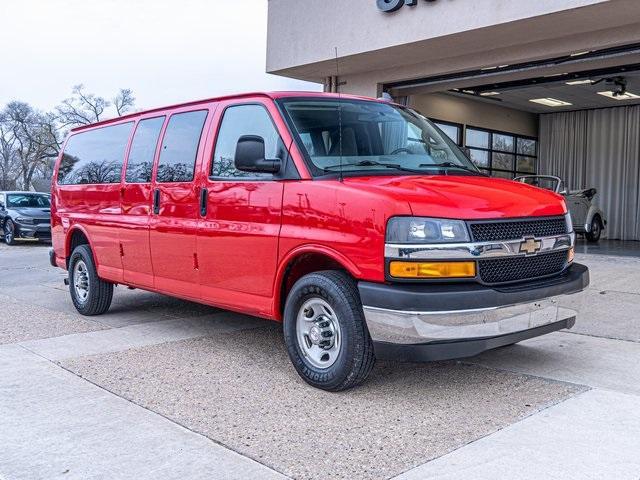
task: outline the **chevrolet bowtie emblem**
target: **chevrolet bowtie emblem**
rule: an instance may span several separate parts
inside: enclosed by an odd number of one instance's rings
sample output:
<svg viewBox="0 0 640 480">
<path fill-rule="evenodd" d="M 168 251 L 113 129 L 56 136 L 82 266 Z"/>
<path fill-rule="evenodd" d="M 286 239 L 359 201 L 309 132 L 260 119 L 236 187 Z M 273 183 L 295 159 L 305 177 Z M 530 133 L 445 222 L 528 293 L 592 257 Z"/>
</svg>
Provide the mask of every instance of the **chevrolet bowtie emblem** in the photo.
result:
<svg viewBox="0 0 640 480">
<path fill-rule="evenodd" d="M 528 255 L 534 254 L 540 251 L 542 247 L 542 241 L 533 239 L 535 238 L 530 238 L 523 241 L 520 245 L 520 253 L 524 253 Z"/>
</svg>

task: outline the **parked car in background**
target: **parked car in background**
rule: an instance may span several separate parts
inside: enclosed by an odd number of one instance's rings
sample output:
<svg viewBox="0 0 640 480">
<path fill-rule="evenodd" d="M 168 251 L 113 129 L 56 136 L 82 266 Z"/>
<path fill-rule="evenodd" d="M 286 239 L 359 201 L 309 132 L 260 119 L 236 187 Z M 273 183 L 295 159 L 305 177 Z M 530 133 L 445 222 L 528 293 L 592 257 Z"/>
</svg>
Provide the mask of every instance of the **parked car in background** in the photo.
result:
<svg viewBox="0 0 640 480">
<path fill-rule="evenodd" d="M 588 242 L 598 242 L 607 223 L 604 213 L 593 201 L 597 191 L 595 188 L 591 188 L 568 191 L 563 180 L 559 177 L 555 176 L 537 175 L 528 175 L 515 178 L 514 180 L 517 181 L 549 190 L 564 196 L 567 204 L 576 233 L 584 235 Z"/>
<path fill-rule="evenodd" d="M 7 245 L 13 245 L 20 240 L 34 240 L 51 242 L 50 207 L 50 195 L 41 193 L 16 191 L 5 191 L 0 193 L 0 226 L 2 230 L 2 238 Z"/>
<path fill-rule="evenodd" d="M 573 261 L 575 237 L 564 201 L 552 192 L 482 174 L 455 144 L 430 121 L 413 110 L 388 102 L 345 95 L 285 92 L 224 97 L 142 112 L 72 130 L 57 161 L 53 180 L 51 264 L 67 270 L 71 301 L 82 315 L 98 315 L 108 311 L 116 284 L 158 292 L 284 323 L 284 341 L 295 369 L 307 383 L 332 392 L 352 387 L 366 379 L 376 359 L 431 361 L 469 356 L 575 325 L 580 293 L 589 285 L 589 269 Z"/>
</svg>

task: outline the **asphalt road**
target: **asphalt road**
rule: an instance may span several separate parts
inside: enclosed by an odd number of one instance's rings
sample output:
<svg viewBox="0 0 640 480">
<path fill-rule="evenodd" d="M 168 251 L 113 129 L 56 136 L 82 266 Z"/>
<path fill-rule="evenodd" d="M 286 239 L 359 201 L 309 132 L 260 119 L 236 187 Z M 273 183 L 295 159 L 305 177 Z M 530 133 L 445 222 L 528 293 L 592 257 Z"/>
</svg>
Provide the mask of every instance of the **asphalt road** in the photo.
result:
<svg viewBox="0 0 640 480">
<path fill-rule="evenodd" d="M 85 318 L 75 313 L 62 280 L 66 273 L 48 266 L 47 247 L 32 244 L 10 247 L 0 244 L 0 463 L 0 479 L 287 478 L 475 478 L 640 478 L 640 318 L 640 259 L 593 255 L 580 257 L 591 266 L 593 281 L 584 312 L 572 332 L 560 332 L 459 362 L 418 365 L 378 363 L 367 384 L 336 395 L 312 389 L 299 379 L 286 358 L 279 325 L 155 294 L 118 287 L 112 309 L 101 317 Z"/>
</svg>

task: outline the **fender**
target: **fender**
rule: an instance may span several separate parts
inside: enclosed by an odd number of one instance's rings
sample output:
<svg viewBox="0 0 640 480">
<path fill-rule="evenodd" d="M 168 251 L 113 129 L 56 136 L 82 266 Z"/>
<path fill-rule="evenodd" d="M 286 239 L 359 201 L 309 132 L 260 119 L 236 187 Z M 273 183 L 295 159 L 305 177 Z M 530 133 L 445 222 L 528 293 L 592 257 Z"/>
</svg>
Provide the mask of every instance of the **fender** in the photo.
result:
<svg viewBox="0 0 640 480">
<path fill-rule="evenodd" d="M 73 224 L 68 230 L 66 234 L 65 243 L 65 259 L 69 258 L 72 252 L 70 251 L 71 243 L 71 239 L 75 231 L 79 231 L 84 234 L 88 241 L 92 252 L 94 251 L 92 240 L 88 232 L 85 227 L 80 224 Z M 96 263 L 96 268 L 98 265 L 97 258 L 94 258 L 94 262 Z"/>
<path fill-rule="evenodd" d="M 321 254 L 327 256 L 341 265 L 355 278 L 360 278 L 362 274 L 361 270 L 347 257 L 339 252 L 331 248 L 324 245 L 312 244 L 306 244 L 297 247 L 290 251 L 283 257 L 278 266 L 277 274 L 275 279 L 272 311 L 275 319 L 281 320 L 280 310 L 281 298 L 282 294 L 281 290 L 282 282 L 288 266 L 295 257 L 309 253 Z"/>
<path fill-rule="evenodd" d="M 593 218 L 597 215 L 599 215 L 602 221 L 602 229 L 605 229 L 607 223 L 605 219 L 604 212 L 600 208 L 595 205 L 591 205 L 586 215 L 584 227 L 586 232 L 591 233 L 591 227 Z"/>
</svg>

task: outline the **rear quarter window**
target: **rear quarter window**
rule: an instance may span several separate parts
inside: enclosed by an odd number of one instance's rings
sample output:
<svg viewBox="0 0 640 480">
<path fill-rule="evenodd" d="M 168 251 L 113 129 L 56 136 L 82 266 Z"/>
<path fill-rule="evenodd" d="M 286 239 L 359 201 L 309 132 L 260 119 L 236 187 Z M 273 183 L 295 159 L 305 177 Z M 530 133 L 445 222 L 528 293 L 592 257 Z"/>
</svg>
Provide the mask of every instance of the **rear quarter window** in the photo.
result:
<svg viewBox="0 0 640 480">
<path fill-rule="evenodd" d="M 70 137 L 66 145 L 58 171 L 58 184 L 64 185 L 85 184 L 103 184 L 120 183 L 126 147 L 133 125 L 133 121 L 123 124 L 115 125 L 78 133 Z"/>
</svg>

